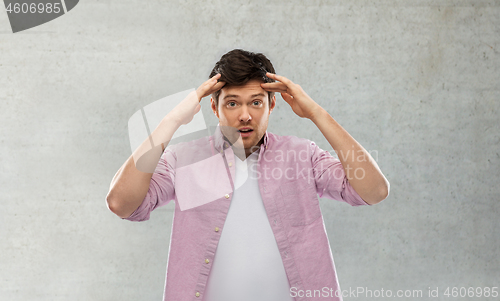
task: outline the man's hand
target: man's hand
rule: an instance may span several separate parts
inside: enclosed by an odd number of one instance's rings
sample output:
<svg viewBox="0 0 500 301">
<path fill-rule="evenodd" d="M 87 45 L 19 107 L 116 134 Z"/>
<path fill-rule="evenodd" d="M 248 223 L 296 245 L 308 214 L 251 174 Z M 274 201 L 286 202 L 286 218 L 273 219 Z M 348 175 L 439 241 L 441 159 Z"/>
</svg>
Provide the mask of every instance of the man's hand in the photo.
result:
<svg viewBox="0 0 500 301">
<path fill-rule="evenodd" d="M 225 84 L 225 82 L 217 82 L 218 80 L 221 76 L 222 75 L 218 73 L 210 79 L 205 82 L 201 85 L 196 90 L 199 101 L 204 97 L 209 95 L 221 89 Z"/>
<path fill-rule="evenodd" d="M 211 94 L 221 89 L 225 84 L 225 82 L 217 82 L 221 75 L 217 74 L 199 86 L 196 91 L 191 92 L 185 99 L 174 108 L 170 114 L 164 118 L 171 118 L 179 123 L 179 125 L 188 124 L 193 119 L 194 115 L 200 111 L 201 107 L 200 103 L 202 98 Z"/>
<path fill-rule="evenodd" d="M 281 76 L 267 72 L 266 75 L 270 78 L 279 81 L 272 83 L 262 83 L 261 86 L 264 90 L 271 92 L 280 92 L 283 99 L 290 105 L 292 109 L 299 117 L 311 119 L 312 120 L 322 110 L 321 106 L 316 103 L 311 97 L 307 95 L 303 89 L 299 85 L 294 83 L 290 80 L 282 76 Z"/>
</svg>

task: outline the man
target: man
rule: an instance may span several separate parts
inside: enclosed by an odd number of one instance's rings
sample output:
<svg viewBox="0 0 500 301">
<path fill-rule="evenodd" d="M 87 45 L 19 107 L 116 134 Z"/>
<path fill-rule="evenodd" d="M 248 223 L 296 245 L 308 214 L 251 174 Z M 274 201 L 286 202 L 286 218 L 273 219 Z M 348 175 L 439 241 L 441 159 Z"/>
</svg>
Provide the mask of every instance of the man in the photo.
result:
<svg viewBox="0 0 500 301">
<path fill-rule="evenodd" d="M 370 154 L 341 127 L 325 110 L 306 94 L 302 88 L 285 77 L 276 75 L 271 62 L 263 55 L 236 49 L 223 55 L 212 71 L 210 79 L 194 91 L 166 116 L 152 133 L 122 166 L 113 179 L 107 198 L 109 209 L 122 218 L 134 221 L 148 220 L 151 211 L 175 199 L 175 208 L 168 262 L 164 300 L 202 300 L 206 301 L 245 300 L 342 300 L 333 260 L 317 196 L 344 201 L 354 206 L 376 204 L 388 196 L 389 184 Z M 337 160 L 310 140 L 291 136 L 278 136 L 267 131 L 269 117 L 276 104 L 275 92 L 280 93 L 296 115 L 312 120 L 335 151 L 341 154 Z M 220 121 L 213 136 L 165 147 L 179 126 L 190 122 L 199 108 L 201 99 L 211 94 L 211 109 Z M 150 148 L 150 141 L 154 141 L 156 147 Z"/>
</svg>

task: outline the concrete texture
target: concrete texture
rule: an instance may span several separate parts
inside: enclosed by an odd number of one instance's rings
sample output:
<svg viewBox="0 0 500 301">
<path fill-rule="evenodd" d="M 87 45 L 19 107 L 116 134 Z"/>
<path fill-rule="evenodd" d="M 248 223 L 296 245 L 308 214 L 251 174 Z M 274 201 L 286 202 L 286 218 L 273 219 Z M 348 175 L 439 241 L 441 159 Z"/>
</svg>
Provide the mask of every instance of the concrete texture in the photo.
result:
<svg viewBox="0 0 500 301">
<path fill-rule="evenodd" d="M 136 223 L 121 220 L 107 209 L 104 199 L 113 175 L 130 154 L 127 127 L 128 118 L 142 107 L 165 96 L 199 86 L 206 79 L 214 63 L 228 50 L 239 48 L 266 53 L 279 73 L 298 83 L 373 155 L 392 186 L 389 198 L 374 207 L 355 208 L 326 198 L 320 201 L 342 289 L 364 288 L 372 290 L 422 290 L 423 297 L 391 298 L 395 300 L 451 300 L 443 294 L 448 287 L 500 287 L 500 229 L 498 215 L 500 211 L 500 121 L 500 1 L 239 1 L 89 1 L 81 2 L 65 16 L 24 32 L 12 34 L 6 13 L 0 14 L 0 180 L 2 209 L 0 215 L 0 299 L 12 301 L 31 300 L 162 300 L 173 207 L 172 203 L 155 211 L 148 222 Z M 278 95 L 279 102 L 270 119 L 269 130 L 278 134 L 290 134 L 315 140 L 323 149 L 332 149 L 312 122 L 298 118 Z M 210 125 L 217 124 L 205 98 L 201 110 Z M 360 294 L 344 300 L 385 300 Z M 439 288 L 439 298 L 428 298 L 428 290 Z M 481 297 L 474 300 L 499 300 Z"/>
</svg>

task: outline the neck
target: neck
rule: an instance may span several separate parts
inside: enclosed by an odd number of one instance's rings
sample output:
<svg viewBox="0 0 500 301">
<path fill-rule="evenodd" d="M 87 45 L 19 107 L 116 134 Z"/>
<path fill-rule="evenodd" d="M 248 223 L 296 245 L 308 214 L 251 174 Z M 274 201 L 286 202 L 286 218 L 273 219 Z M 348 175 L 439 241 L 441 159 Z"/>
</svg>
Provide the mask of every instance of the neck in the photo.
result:
<svg viewBox="0 0 500 301">
<path fill-rule="evenodd" d="M 265 135 L 264 135 L 257 144 L 249 148 L 247 148 L 245 149 L 245 153 L 246 157 L 247 157 L 254 152 L 260 150 L 260 146 L 264 143 L 264 139 Z"/>
</svg>

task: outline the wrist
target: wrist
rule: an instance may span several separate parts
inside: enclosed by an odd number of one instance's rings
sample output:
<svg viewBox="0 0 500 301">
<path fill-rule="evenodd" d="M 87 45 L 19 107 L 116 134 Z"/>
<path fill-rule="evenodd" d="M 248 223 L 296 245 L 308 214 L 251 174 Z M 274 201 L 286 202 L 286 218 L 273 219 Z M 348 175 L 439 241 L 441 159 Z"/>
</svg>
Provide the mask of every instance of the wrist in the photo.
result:
<svg viewBox="0 0 500 301">
<path fill-rule="evenodd" d="M 325 116 L 325 114 L 329 114 L 328 113 L 325 109 L 318 105 L 317 106 L 317 107 L 311 111 L 311 114 L 309 118 L 312 122 L 316 124 L 318 120 L 319 120 Z"/>
<path fill-rule="evenodd" d="M 178 115 L 180 114 L 176 114 L 175 109 L 174 109 L 164 117 L 161 121 L 162 126 L 173 127 L 177 130 L 183 123 L 183 119 Z"/>
</svg>

